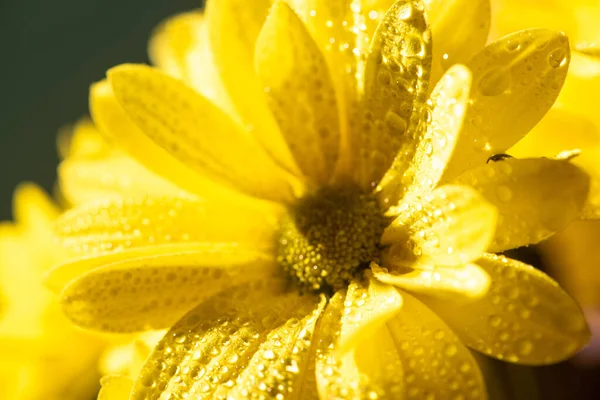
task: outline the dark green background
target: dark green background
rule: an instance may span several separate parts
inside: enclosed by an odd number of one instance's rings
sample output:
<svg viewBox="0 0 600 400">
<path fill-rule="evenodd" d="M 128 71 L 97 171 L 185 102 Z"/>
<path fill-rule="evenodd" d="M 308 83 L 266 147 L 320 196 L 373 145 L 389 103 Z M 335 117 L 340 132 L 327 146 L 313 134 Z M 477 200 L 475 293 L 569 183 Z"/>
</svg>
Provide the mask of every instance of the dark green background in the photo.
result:
<svg viewBox="0 0 600 400">
<path fill-rule="evenodd" d="M 0 0 L 0 220 L 10 219 L 11 215 L 11 196 L 14 188 L 21 180 L 35 181 L 50 190 L 54 181 L 57 161 L 55 146 L 55 139 L 58 129 L 86 114 L 89 84 L 101 79 L 109 67 L 125 62 L 147 62 L 146 43 L 153 28 L 167 16 L 202 6 L 202 0 Z"/>
<path fill-rule="evenodd" d="M 202 6 L 202 0 L 0 0 L 0 220 L 11 219 L 11 192 L 20 181 L 35 181 L 50 191 L 56 176 L 56 163 L 55 137 L 59 128 L 87 114 L 87 97 L 89 84 L 102 78 L 109 67 L 125 62 L 147 62 L 146 44 L 153 27 L 167 16 Z M 597 368 L 584 370 L 574 368 L 568 363 L 533 370 L 497 363 L 499 371 L 507 385 L 518 389 L 508 396 L 513 399 L 600 399 L 600 375 Z M 540 266 L 531 256 L 536 254 L 520 252 L 518 256 Z M 532 378 L 539 383 L 539 392 L 531 391 Z"/>
</svg>

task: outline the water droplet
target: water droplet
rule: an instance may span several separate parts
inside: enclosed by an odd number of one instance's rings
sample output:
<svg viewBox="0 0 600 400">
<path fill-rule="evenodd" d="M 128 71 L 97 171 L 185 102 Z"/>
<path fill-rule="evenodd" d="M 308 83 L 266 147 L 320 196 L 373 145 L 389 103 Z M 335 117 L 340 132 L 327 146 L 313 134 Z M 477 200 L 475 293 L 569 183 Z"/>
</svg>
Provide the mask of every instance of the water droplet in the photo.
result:
<svg viewBox="0 0 600 400">
<path fill-rule="evenodd" d="M 500 68 L 494 68 L 485 73 L 479 83 L 479 89 L 482 95 L 487 96 L 495 96 L 499 95 L 503 93 L 509 88 L 510 84 L 510 76 L 507 72 Z"/>
<path fill-rule="evenodd" d="M 450 357 L 454 356 L 457 353 L 458 349 L 456 345 L 452 343 L 450 343 L 445 346 L 444 351 L 445 354 Z"/>
<path fill-rule="evenodd" d="M 412 3 L 407 3 L 403 5 L 402 5 L 398 11 L 397 15 L 400 19 L 405 20 L 409 19 L 412 17 L 413 11 L 413 7 Z"/>
<path fill-rule="evenodd" d="M 491 315 L 488 320 L 488 323 L 493 327 L 498 327 L 501 325 L 502 321 L 501 317 L 500 317 L 496 315 Z"/>
<path fill-rule="evenodd" d="M 567 60 L 567 55 L 566 51 L 563 47 L 559 47 L 551 51 L 548 57 L 548 61 L 549 65 L 553 68 L 557 68 L 562 67 L 566 64 Z"/>
<path fill-rule="evenodd" d="M 522 339 L 524 340 L 519 340 L 517 343 L 517 349 L 520 355 L 525 356 L 531 354 L 531 353 L 533 349 L 533 343 L 526 339 Z"/>
<path fill-rule="evenodd" d="M 417 35 L 407 35 L 404 40 L 400 49 L 400 54 L 406 57 L 410 57 L 421 56 L 424 52 L 424 48 L 423 41 L 421 37 Z"/>
<path fill-rule="evenodd" d="M 516 39 L 511 39 L 507 40 L 506 46 L 505 46 L 508 51 L 511 52 L 516 51 L 520 49 L 521 45 L 519 40 L 515 38 Z"/>
</svg>

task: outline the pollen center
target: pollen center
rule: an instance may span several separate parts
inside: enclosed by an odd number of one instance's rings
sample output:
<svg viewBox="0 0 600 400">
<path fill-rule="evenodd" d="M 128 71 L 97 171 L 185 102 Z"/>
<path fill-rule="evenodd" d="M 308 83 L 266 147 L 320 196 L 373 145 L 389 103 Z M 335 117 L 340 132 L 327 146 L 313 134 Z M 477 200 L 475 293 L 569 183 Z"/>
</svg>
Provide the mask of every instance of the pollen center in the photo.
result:
<svg viewBox="0 0 600 400">
<path fill-rule="evenodd" d="M 304 288 L 317 291 L 337 290 L 347 285 L 358 272 L 367 267 L 371 261 L 379 261 L 379 241 L 384 228 L 387 224 L 387 219 L 383 216 L 375 198 L 369 195 L 360 195 L 348 190 L 340 190 L 322 189 L 314 195 L 305 197 L 292 206 L 282 223 L 278 240 L 277 261 L 286 273 Z"/>
</svg>

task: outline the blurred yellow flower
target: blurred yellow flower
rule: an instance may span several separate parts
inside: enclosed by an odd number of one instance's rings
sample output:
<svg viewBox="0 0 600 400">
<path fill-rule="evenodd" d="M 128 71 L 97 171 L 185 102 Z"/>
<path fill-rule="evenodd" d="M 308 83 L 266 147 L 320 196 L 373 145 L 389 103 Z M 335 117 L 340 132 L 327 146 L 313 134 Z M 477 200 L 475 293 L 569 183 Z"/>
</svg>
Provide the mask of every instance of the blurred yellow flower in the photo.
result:
<svg viewBox="0 0 600 400">
<path fill-rule="evenodd" d="M 0 398 L 4 400 L 45 400 L 50 399 L 61 400 L 88 398 L 96 394 L 98 375 L 96 363 L 102 342 L 93 336 L 79 331 L 61 314 L 56 297 L 42 285 L 42 275 L 48 269 L 60 261 L 64 256 L 53 240 L 52 224 L 60 212 L 42 190 L 31 184 L 24 184 L 15 192 L 14 209 L 15 222 L 3 222 L 0 227 Z"/>
<path fill-rule="evenodd" d="M 268 397 L 272 398 L 487 397 L 479 369 L 466 346 L 498 359 L 534 365 L 565 360 L 587 342 L 589 334 L 578 306 L 551 279 L 529 266 L 493 253 L 542 241 L 578 217 L 588 195 L 588 176 L 566 159 L 508 159 L 498 156 L 526 134 L 548 110 L 561 89 L 571 57 L 565 35 L 541 29 L 516 33 L 483 48 L 489 28 L 489 3 L 460 1 L 352 1 L 344 8 L 331 1 L 272 1 L 210 0 L 205 15 L 185 14 L 165 23 L 151 43 L 151 54 L 160 67 L 188 84 L 151 67 L 124 64 L 109 71 L 107 80 L 92 86 L 90 101 L 93 118 L 105 135 L 149 170 L 135 179 L 109 153 L 94 160 L 69 158 L 61 165 L 61 184 L 70 197 L 86 199 L 58 220 L 57 231 L 67 249 L 80 255 L 50 272 L 46 283 L 60 293 L 65 313 L 80 326 L 114 333 L 170 328 L 135 378 L 104 377 L 100 399 L 179 397 L 208 398 Z"/>
</svg>

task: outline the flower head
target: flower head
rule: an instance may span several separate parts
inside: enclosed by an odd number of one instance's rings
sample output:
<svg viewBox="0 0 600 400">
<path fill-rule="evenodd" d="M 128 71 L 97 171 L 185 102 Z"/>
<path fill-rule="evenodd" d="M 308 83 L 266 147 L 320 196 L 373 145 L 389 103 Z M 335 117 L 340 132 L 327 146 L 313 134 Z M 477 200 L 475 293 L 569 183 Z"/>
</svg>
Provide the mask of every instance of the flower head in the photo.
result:
<svg viewBox="0 0 600 400">
<path fill-rule="evenodd" d="M 369 398 L 428 395 L 485 398 L 485 390 L 479 369 L 466 346 L 494 357 L 527 364 L 553 363 L 571 355 L 588 340 L 587 328 L 577 305 L 549 278 L 527 265 L 490 253 L 539 242 L 578 216 L 587 194 L 588 177 L 565 159 L 503 159 L 492 155 L 504 152 L 544 115 L 560 90 L 570 59 L 565 35 L 544 30 L 523 31 L 478 50 L 474 44 L 484 44 L 486 33 L 471 42 L 469 33 L 489 27 L 489 5 L 481 0 L 464 16 L 460 8 L 442 9 L 442 1 L 353 1 L 343 7 L 332 1 L 221 1 L 209 1 L 205 17 L 186 15 L 166 24 L 152 43 L 153 54 L 170 71 L 196 85 L 190 74 L 193 59 L 213 78 L 195 89 L 159 70 L 141 65 L 122 65 L 109 71 L 107 80 L 92 87 L 91 108 L 95 123 L 116 143 L 161 178 L 144 171 L 148 192 L 95 200 L 63 215 L 56 228 L 66 246 L 83 256 L 52 271 L 47 282 L 61 292 L 64 309 L 71 319 L 83 327 L 118 332 L 171 327 L 134 381 L 107 379 L 104 392 L 139 399 L 173 395 L 177 397 Z M 165 180 L 172 182 L 159 193 L 154 189 Z M 468 17 L 461 25 L 447 18 Z M 437 36 L 443 46 L 431 51 Z M 206 33 L 208 40 L 192 39 Z"/>
</svg>

